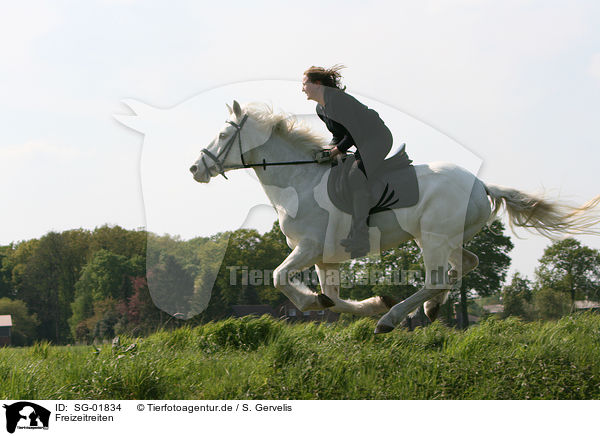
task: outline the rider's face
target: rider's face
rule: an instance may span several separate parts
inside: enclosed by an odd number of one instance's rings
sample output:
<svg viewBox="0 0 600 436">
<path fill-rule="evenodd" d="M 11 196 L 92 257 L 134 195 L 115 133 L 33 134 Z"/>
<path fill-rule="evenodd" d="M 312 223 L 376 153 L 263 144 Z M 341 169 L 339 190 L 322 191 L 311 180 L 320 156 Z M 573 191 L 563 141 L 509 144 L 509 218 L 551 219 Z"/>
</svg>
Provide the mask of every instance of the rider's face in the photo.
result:
<svg viewBox="0 0 600 436">
<path fill-rule="evenodd" d="M 315 100 L 316 102 L 316 97 L 318 96 L 318 92 L 321 86 L 322 86 L 319 82 L 315 83 L 310 82 L 306 74 L 303 78 L 302 85 L 302 90 L 306 95 L 308 100 Z"/>
</svg>

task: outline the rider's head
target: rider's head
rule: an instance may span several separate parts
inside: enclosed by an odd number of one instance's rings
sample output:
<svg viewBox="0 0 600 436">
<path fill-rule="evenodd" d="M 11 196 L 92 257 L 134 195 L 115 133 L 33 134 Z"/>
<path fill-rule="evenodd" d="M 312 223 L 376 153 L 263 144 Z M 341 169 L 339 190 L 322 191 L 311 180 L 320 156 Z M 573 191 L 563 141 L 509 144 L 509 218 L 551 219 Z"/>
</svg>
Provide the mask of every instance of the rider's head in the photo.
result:
<svg viewBox="0 0 600 436">
<path fill-rule="evenodd" d="M 330 68 L 326 68 L 313 66 L 308 69 L 304 72 L 304 76 L 307 78 L 310 83 L 320 84 L 324 86 L 334 87 L 345 91 L 346 86 L 342 87 L 340 83 L 341 77 L 340 70 L 346 67 L 338 63 Z"/>
<path fill-rule="evenodd" d="M 345 67 L 342 65 L 335 65 L 328 69 L 321 67 L 312 66 L 304 72 L 302 91 L 306 94 L 308 99 L 318 101 L 322 101 L 322 86 L 334 87 L 345 91 L 345 86 L 342 88 L 340 84 L 341 75 L 338 71 Z"/>
</svg>

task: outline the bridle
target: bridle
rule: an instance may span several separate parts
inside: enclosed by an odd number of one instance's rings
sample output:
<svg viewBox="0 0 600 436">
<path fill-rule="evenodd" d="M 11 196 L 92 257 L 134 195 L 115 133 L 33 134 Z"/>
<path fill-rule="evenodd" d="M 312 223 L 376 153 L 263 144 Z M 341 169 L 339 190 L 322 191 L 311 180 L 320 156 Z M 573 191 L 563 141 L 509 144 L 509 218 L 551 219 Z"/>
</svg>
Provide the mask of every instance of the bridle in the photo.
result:
<svg viewBox="0 0 600 436">
<path fill-rule="evenodd" d="M 274 162 L 268 162 L 264 159 L 262 159 L 262 163 L 246 163 L 244 157 L 244 153 L 242 149 L 241 136 L 241 130 L 245 123 L 249 115 L 245 114 L 239 124 L 232 121 L 226 121 L 236 129 L 236 131 L 219 153 L 216 156 L 206 148 L 205 148 L 200 151 L 214 162 L 218 173 L 226 179 L 225 170 L 232 169 L 262 167 L 265 171 L 267 166 L 295 165 L 319 163 L 316 159 L 312 160 L 298 161 Z M 225 166 L 224 163 L 235 142 L 237 137 L 242 165 L 235 165 Z M 211 176 L 211 168 L 207 165 L 204 155 L 201 160 L 206 169 L 208 175 Z"/>
</svg>

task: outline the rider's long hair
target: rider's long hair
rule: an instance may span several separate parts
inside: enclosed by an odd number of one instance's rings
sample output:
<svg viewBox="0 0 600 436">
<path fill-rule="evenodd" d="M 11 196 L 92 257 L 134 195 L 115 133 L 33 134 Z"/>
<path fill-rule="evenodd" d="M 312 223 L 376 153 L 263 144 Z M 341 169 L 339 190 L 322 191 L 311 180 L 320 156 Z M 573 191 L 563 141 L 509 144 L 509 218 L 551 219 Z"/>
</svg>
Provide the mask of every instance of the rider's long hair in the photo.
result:
<svg viewBox="0 0 600 436">
<path fill-rule="evenodd" d="M 320 81 L 322 85 L 337 88 L 343 91 L 347 88 L 346 87 L 342 87 L 340 81 L 342 77 L 339 71 L 344 68 L 346 68 L 345 65 L 337 64 L 329 68 L 327 68 L 312 66 L 304 72 L 310 82 L 313 83 Z"/>
</svg>

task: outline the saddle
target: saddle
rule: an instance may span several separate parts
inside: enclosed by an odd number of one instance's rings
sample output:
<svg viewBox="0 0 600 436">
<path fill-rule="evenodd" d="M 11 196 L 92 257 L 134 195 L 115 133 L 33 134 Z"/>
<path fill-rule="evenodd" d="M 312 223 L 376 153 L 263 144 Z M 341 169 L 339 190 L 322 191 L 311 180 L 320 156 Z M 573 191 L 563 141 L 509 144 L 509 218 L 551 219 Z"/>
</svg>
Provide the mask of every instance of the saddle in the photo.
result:
<svg viewBox="0 0 600 436">
<path fill-rule="evenodd" d="M 369 217 L 374 214 L 393 209 L 413 206 L 419 201 L 419 187 L 415 169 L 405 151 L 405 144 L 398 152 L 384 161 L 376 176 L 368 179 L 368 188 L 371 194 L 371 208 L 369 212 Z M 347 213 L 352 214 L 352 195 L 347 178 L 350 169 L 355 160 L 354 155 L 347 155 L 340 165 L 333 161 L 327 184 L 328 195 L 335 207 Z"/>
</svg>

